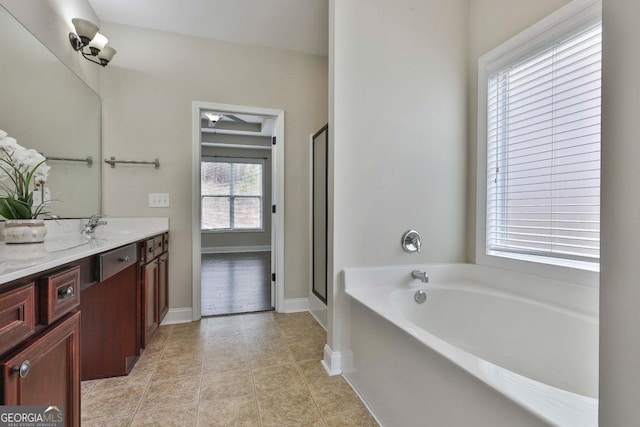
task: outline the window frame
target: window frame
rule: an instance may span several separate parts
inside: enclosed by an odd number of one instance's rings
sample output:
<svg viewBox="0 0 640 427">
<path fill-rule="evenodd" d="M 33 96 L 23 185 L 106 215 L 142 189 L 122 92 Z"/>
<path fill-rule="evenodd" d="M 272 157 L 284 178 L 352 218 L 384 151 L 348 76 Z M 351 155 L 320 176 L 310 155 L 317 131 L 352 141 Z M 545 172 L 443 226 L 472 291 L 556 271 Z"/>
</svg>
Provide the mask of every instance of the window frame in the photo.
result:
<svg viewBox="0 0 640 427">
<path fill-rule="evenodd" d="M 575 0 L 481 57 L 478 61 L 477 151 L 476 188 L 476 223 L 475 256 L 477 264 L 506 269 L 536 276 L 594 287 L 598 287 L 599 273 L 599 263 L 588 262 L 534 255 L 513 253 L 488 253 L 486 240 L 487 176 L 487 118 L 488 84 L 490 75 L 495 72 L 536 53 L 558 40 L 565 38 L 578 30 L 602 19 L 602 9 L 601 0 Z"/>
<path fill-rule="evenodd" d="M 265 159 L 261 158 L 227 157 L 202 156 L 200 163 L 202 169 L 202 163 L 218 163 L 241 164 L 259 164 L 262 169 L 261 196 L 232 195 L 234 182 L 233 179 L 230 184 L 231 194 L 227 195 L 204 195 L 201 187 L 200 194 L 200 204 L 201 208 L 200 223 L 200 227 L 201 233 L 209 233 L 213 234 L 220 233 L 247 233 L 264 232 L 265 220 L 264 222 L 265 210 L 264 201 L 266 185 L 265 180 Z M 203 223 L 202 206 L 205 198 L 215 198 L 217 197 L 229 198 L 230 202 L 229 207 L 230 223 L 233 224 L 234 214 L 234 200 L 237 198 L 259 199 L 260 213 L 260 227 L 256 228 L 223 228 L 211 229 L 203 228 Z"/>
</svg>

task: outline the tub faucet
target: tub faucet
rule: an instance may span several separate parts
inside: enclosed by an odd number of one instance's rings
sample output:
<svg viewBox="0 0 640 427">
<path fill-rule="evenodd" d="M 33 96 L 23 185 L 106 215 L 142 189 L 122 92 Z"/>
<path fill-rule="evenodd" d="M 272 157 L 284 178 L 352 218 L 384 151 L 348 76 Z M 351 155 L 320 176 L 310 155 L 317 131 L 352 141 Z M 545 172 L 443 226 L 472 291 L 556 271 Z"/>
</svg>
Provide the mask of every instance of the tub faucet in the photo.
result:
<svg viewBox="0 0 640 427">
<path fill-rule="evenodd" d="M 422 281 L 424 283 L 428 283 L 429 279 L 429 278 L 425 271 L 413 270 L 411 273 L 412 278 L 415 279 Z"/>
<path fill-rule="evenodd" d="M 96 228 L 100 225 L 106 225 L 108 221 L 101 220 L 101 216 L 98 214 L 96 214 L 91 216 L 81 233 L 87 235 L 93 235 L 94 232 Z"/>
<path fill-rule="evenodd" d="M 414 236 L 412 240 L 412 242 L 416 248 L 417 252 L 420 253 L 421 253 L 421 241 L 420 237 L 416 236 Z"/>
</svg>

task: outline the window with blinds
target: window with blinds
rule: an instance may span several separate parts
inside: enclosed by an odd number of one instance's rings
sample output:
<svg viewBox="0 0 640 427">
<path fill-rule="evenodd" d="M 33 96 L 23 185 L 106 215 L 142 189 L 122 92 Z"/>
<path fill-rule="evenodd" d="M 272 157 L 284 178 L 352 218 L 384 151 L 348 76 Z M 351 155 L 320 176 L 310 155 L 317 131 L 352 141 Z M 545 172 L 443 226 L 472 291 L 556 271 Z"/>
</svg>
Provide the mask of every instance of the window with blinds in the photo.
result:
<svg viewBox="0 0 640 427">
<path fill-rule="evenodd" d="M 486 244 L 488 255 L 522 254 L 591 262 L 599 261 L 601 64 L 602 35 L 601 22 L 583 28 L 532 55 L 489 74 L 487 106 L 487 165 Z"/>
<path fill-rule="evenodd" d="M 263 206 L 263 163 L 250 163 L 245 160 L 235 161 L 201 161 L 201 230 L 262 230 Z"/>
</svg>

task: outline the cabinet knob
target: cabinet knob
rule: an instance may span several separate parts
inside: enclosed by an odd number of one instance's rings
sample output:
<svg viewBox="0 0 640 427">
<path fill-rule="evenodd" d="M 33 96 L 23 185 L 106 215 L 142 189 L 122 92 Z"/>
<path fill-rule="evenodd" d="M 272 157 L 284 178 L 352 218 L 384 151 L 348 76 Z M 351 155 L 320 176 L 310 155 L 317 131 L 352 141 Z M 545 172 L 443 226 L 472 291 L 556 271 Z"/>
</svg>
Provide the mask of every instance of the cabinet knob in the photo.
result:
<svg viewBox="0 0 640 427">
<path fill-rule="evenodd" d="M 73 296 L 74 294 L 74 290 L 72 285 L 67 286 L 69 287 L 59 289 L 58 292 L 58 299 L 65 299 Z"/>
<path fill-rule="evenodd" d="M 129 262 L 130 258 L 129 256 L 126 256 L 122 257 L 118 259 L 119 261 L 124 263 Z"/>
<path fill-rule="evenodd" d="M 25 360 L 20 366 L 17 366 L 11 369 L 13 373 L 17 373 L 19 374 L 21 378 L 25 378 L 28 374 L 30 370 L 31 366 L 31 362 L 29 360 Z"/>
</svg>

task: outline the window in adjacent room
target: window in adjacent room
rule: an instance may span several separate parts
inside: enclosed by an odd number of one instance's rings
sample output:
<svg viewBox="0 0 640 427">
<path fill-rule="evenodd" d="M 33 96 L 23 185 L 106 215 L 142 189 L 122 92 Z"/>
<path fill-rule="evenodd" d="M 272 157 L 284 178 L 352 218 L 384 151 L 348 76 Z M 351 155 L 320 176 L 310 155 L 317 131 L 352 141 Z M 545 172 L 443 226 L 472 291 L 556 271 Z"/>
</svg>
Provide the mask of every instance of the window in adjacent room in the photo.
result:
<svg viewBox="0 0 640 427">
<path fill-rule="evenodd" d="M 205 158 L 201 163 L 201 207 L 202 211 L 201 220 L 201 227 L 203 231 L 227 231 L 250 230 L 263 230 L 263 159 L 229 159 L 219 160 L 215 158 Z"/>
<path fill-rule="evenodd" d="M 478 179 L 486 180 L 485 255 L 503 257 L 582 268 L 589 263 L 599 263 L 600 195 L 600 132 L 602 27 L 600 19 L 577 25 L 554 40 L 530 50 L 519 46 L 508 54 L 488 65 L 486 69 L 486 134 L 486 175 Z"/>
</svg>

